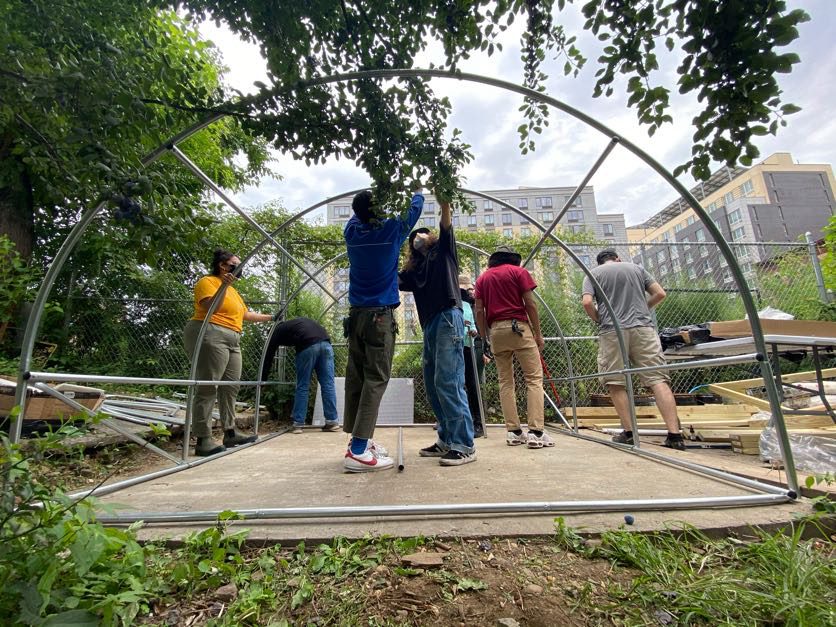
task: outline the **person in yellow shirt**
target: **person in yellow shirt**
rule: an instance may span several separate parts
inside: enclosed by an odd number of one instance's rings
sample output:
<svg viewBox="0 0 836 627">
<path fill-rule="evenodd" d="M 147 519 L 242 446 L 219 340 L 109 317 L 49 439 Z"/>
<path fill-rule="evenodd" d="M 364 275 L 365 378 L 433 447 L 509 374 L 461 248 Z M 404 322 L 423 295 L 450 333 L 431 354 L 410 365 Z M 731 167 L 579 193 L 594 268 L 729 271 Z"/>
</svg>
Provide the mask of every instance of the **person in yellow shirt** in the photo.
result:
<svg viewBox="0 0 836 627">
<path fill-rule="evenodd" d="M 196 378 L 200 380 L 233 381 L 240 380 L 242 368 L 240 341 L 243 321 L 258 322 L 269 322 L 274 316 L 249 311 L 242 298 L 232 284 L 237 278 L 234 274 L 241 260 L 229 251 L 218 249 L 213 252 L 212 274 L 201 278 L 194 287 L 194 316 L 187 322 L 184 332 L 184 342 L 187 353 L 194 359 L 200 329 L 216 294 L 225 286 L 221 302 L 211 317 L 202 341 L 197 359 Z M 195 455 L 208 456 L 222 452 L 227 448 L 256 441 L 257 436 L 240 434 L 235 429 L 235 402 L 240 386 L 197 386 L 192 407 L 193 432 L 197 440 Z M 211 426 L 212 412 L 216 396 L 224 431 L 223 444 L 218 444 L 212 437 Z"/>
</svg>

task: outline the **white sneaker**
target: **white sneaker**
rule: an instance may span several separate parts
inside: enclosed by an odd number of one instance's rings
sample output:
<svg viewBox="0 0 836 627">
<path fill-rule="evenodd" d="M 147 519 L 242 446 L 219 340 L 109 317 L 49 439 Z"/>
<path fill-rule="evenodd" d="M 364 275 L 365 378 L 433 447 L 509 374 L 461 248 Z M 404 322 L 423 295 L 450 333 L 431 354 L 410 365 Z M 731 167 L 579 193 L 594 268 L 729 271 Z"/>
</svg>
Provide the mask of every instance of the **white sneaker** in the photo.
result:
<svg viewBox="0 0 836 627">
<path fill-rule="evenodd" d="M 524 444 L 527 442 L 527 436 L 525 432 L 518 435 L 511 431 L 506 431 L 506 444 L 509 446 L 516 446 Z"/>
<path fill-rule="evenodd" d="M 552 438 L 545 432 L 539 437 L 529 431 L 527 441 L 527 447 L 533 449 L 537 449 L 545 447 L 553 447 L 555 444 Z"/>
<path fill-rule="evenodd" d="M 344 459 L 344 467 L 347 472 L 353 472 L 357 473 L 364 472 L 370 472 L 387 469 L 393 467 L 394 463 L 393 459 L 385 455 L 380 455 L 379 448 L 376 450 L 371 446 L 367 446 L 366 450 L 363 454 L 357 455 L 353 454 L 350 448 L 346 451 Z"/>
<path fill-rule="evenodd" d="M 383 457 L 388 457 L 388 450 L 384 447 L 372 439 L 370 439 L 368 443 L 368 449 L 372 450 L 376 455 Z"/>
</svg>

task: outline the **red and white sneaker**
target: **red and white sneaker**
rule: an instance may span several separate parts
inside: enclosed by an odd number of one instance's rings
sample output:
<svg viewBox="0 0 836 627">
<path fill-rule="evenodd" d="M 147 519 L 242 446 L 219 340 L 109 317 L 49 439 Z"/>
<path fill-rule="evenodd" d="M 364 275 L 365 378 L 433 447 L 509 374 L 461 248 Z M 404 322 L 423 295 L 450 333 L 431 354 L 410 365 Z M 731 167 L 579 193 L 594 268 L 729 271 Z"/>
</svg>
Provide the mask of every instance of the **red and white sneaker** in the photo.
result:
<svg viewBox="0 0 836 627">
<path fill-rule="evenodd" d="M 349 448 L 346 452 L 344 459 L 344 467 L 346 472 L 353 472 L 355 473 L 385 470 L 394 466 L 393 458 L 377 453 L 373 447 L 369 446 L 363 454 L 357 455 L 353 454 Z"/>
</svg>

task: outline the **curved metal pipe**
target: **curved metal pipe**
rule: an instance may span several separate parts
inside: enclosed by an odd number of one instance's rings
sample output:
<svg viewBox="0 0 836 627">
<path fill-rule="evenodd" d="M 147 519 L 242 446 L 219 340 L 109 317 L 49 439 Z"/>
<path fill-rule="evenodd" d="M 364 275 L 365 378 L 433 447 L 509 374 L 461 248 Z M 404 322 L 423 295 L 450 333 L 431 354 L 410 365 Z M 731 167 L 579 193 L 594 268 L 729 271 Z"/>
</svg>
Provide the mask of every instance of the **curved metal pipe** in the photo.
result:
<svg viewBox="0 0 836 627">
<path fill-rule="evenodd" d="M 618 136 L 621 145 L 645 162 L 675 189 L 696 214 L 715 240 L 729 266 L 748 315 L 757 352 L 767 354 L 763 334 L 755 303 L 739 265 L 721 231 L 687 188 L 650 155 L 628 140 L 622 138 L 600 122 L 565 103 L 537 91 L 502 80 L 455 71 L 424 69 L 385 69 L 358 71 L 311 79 L 288 86 L 282 86 L 242 102 L 263 100 L 272 95 L 312 86 L 371 78 L 443 78 L 489 85 L 522 95 L 535 101 L 555 107 L 594 128 L 612 140 Z M 21 410 L 21 414 L 11 427 L 12 442 L 19 440 L 25 408 L 26 391 L 23 374 L 29 369 L 36 331 L 40 322 L 47 295 L 71 251 L 90 222 L 104 204 L 103 202 L 84 213 L 62 246 L 39 289 L 24 335 L 15 400 Z M 798 492 L 798 481 L 778 392 L 768 359 L 761 362 L 761 371 L 773 415 L 776 419 L 780 447 L 784 458 L 789 488 Z M 223 115 L 213 114 L 162 144 L 167 148 L 173 145 L 173 140 L 182 141 Z M 636 426 L 631 380 L 627 374 L 627 385 L 632 426 Z M 148 165 L 164 153 L 161 147 L 149 153 L 142 161 L 143 165 Z M 629 367 L 623 340 L 617 322 L 613 316 L 620 349 L 625 358 L 624 366 Z M 573 253 L 566 251 L 578 262 Z M 593 285 L 597 284 L 592 276 Z"/>
</svg>

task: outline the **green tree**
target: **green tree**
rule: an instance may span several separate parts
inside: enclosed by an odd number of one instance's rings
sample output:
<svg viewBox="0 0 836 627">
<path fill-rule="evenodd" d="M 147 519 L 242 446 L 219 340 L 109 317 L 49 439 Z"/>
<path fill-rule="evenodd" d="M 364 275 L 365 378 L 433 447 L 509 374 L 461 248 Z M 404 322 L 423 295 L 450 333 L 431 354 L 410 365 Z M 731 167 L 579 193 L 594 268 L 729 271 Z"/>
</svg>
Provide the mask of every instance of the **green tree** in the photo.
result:
<svg viewBox="0 0 836 627">
<path fill-rule="evenodd" d="M 211 44 L 200 40 L 194 27 L 171 11 L 157 11 L 144 2 L 112 3 L 101 0 L 59 3 L 42 0 L 2 0 L 0 30 L 0 203 L 0 232 L 8 234 L 26 260 L 37 247 L 35 263 L 46 265 L 83 209 L 104 199 L 111 200 L 120 218 L 115 225 L 107 214 L 89 233 L 101 233 L 104 238 L 89 237 L 80 258 L 104 257 L 109 247 L 112 251 L 137 250 L 144 262 L 154 263 L 164 245 L 185 248 L 193 246 L 206 222 L 199 208 L 205 204 L 200 183 L 180 166 L 164 160 L 147 169 L 141 166 L 141 156 L 203 114 L 181 109 L 217 104 L 226 98 L 220 65 Z M 262 142 L 249 135 L 233 120 L 225 120 L 193 137 L 182 147 L 208 174 L 223 185 L 235 188 L 264 172 L 266 153 Z M 181 107 L 160 107 L 158 100 L 176 101 Z M 235 165 L 233 157 L 245 154 L 244 165 Z"/>
<path fill-rule="evenodd" d="M 822 261 L 822 265 L 825 287 L 829 290 L 836 291 L 836 216 L 830 218 L 830 220 L 825 229 L 825 254 Z"/>
<path fill-rule="evenodd" d="M 425 0 L 397 3 L 380 0 L 326 1 L 284 4 L 273 0 L 184 0 L 181 4 L 228 26 L 247 40 L 258 42 L 267 60 L 272 85 L 262 85 L 261 92 L 233 107 L 246 121 L 245 126 L 268 138 L 277 147 L 311 164 L 332 156 L 349 158 L 365 168 L 376 182 L 378 195 L 385 201 L 400 193 L 399 183 L 412 178 L 428 179 L 443 197 L 459 187 L 457 177 L 460 167 L 471 158 L 467 146 L 445 128 L 450 106 L 446 100 L 436 98 L 425 80 L 405 79 L 384 83 L 368 80 L 298 89 L 298 82 L 356 70 L 415 67 L 430 42 L 441 42 L 445 56 L 443 67 L 453 70 L 477 50 L 493 55 L 502 49 L 500 37 L 516 20 L 526 20 L 522 36 L 523 84 L 543 92 L 551 57 L 562 59 L 564 73 L 576 73 L 586 60 L 558 19 L 572 0 L 479 0 L 472 2 Z M 694 94 L 701 103 L 695 126 L 693 158 L 681 166 L 700 178 L 709 177 L 711 160 L 748 163 L 759 154 L 751 139 L 775 131 L 797 107 L 783 103 L 775 74 L 790 71 L 798 56 L 779 51 L 799 36 L 795 26 L 809 18 L 803 10 L 788 11 L 782 0 L 722 0 L 710 3 L 693 0 L 658 0 L 641 4 L 626 0 L 590 0 L 582 4 L 585 27 L 605 42 L 593 96 L 609 96 L 622 81 L 640 121 L 652 134 L 661 124 L 672 121 L 668 111 L 669 87 L 659 83 L 659 54 L 685 54 L 677 71 L 679 92 Z M 532 139 L 548 123 L 546 106 L 527 100 L 521 109 L 526 122 L 519 127 L 522 152 L 535 148 Z"/>
</svg>

